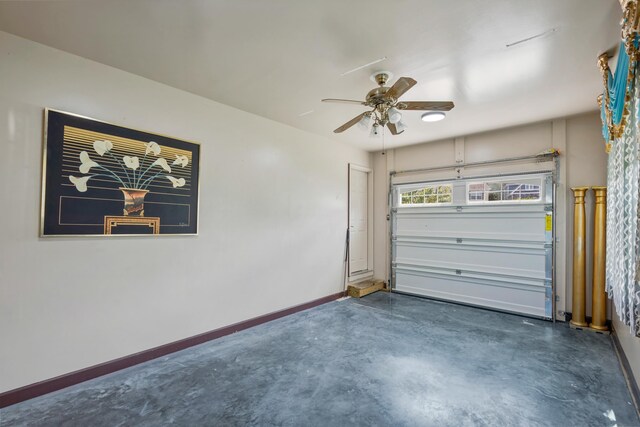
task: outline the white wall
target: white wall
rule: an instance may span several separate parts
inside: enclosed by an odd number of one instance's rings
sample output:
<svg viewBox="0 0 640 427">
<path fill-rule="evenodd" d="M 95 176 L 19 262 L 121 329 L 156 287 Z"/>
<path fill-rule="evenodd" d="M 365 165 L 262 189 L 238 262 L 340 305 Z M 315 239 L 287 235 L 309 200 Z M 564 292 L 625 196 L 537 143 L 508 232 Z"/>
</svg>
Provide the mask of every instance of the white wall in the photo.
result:
<svg viewBox="0 0 640 427">
<path fill-rule="evenodd" d="M 348 162 L 368 166 L 369 154 L 143 78 L 0 32 L 0 204 L 0 392 L 39 381 L 341 291 L 343 287 L 344 232 L 347 226 L 347 184 Z M 200 234 L 196 237 L 126 238 L 38 238 L 43 112 L 45 106 L 127 126 L 200 142 L 202 151 L 200 185 Z"/>
<path fill-rule="evenodd" d="M 464 162 L 475 162 L 535 154 L 548 148 L 557 148 L 561 150 L 556 223 L 558 234 L 558 252 L 557 291 L 559 298 L 557 311 L 571 311 L 571 247 L 573 216 L 573 197 L 569 188 L 573 186 L 597 186 L 606 185 L 606 155 L 600 129 L 600 120 L 597 112 L 593 112 L 556 120 L 536 123 L 461 137 L 464 141 Z M 385 153 L 374 153 L 372 161 L 377 183 L 374 201 L 375 207 L 375 269 L 377 277 L 388 277 L 388 234 L 386 216 L 389 171 L 450 165 L 455 163 L 455 139 L 439 141 L 390 150 Z M 591 194 L 588 198 L 587 210 L 589 221 L 589 244 L 591 243 L 592 225 L 591 219 L 593 207 Z M 591 269 L 590 263 L 587 273 L 588 294 L 590 293 Z M 570 230 L 568 236 L 564 230 Z M 587 313 L 591 311 L 588 306 Z"/>
</svg>

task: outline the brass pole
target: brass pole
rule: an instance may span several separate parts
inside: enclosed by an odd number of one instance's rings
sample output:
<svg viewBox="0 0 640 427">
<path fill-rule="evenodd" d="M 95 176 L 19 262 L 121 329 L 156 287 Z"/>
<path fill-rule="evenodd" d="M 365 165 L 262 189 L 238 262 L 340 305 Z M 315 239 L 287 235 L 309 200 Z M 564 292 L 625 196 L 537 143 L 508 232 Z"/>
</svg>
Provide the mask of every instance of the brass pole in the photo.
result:
<svg viewBox="0 0 640 427">
<path fill-rule="evenodd" d="M 606 315 L 605 271 L 605 247 L 606 201 L 606 187 L 593 187 L 595 203 L 594 226 L 593 278 L 592 283 L 592 321 L 589 326 L 594 329 L 604 331 L 608 330 Z"/>
<path fill-rule="evenodd" d="M 588 326 L 585 316 L 586 306 L 586 234 L 585 211 L 585 193 L 588 187 L 576 187 L 572 189 L 575 198 L 574 207 L 574 228 L 573 232 L 574 236 L 573 247 L 573 263 L 572 316 L 570 324 L 579 327 L 584 327 Z"/>
</svg>

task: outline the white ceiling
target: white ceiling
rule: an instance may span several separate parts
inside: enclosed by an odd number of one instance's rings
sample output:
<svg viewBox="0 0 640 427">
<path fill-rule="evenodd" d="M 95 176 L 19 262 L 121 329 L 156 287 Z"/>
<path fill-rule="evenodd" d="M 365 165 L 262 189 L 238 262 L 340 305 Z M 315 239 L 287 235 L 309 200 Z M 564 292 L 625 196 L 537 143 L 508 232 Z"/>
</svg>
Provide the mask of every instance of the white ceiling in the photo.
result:
<svg viewBox="0 0 640 427">
<path fill-rule="evenodd" d="M 109 1 L 0 1 L 0 30 L 14 34 L 179 88 L 214 100 L 304 130 L 372 151 L 380 149 L 383 142 L 354 127 L 337 136 L 332 130 L 365 110 L 361 106 L 320 103 L 321 98 L 345 98 L 363 100 L 367 92 L 376 86 L 368 78 L 373 71 L 390 70 L 396 77 L 411 76 L 419 83 L 403 96 L 402 100 L 453 100 L 456 106 L 441 123 L 422 123 L 419 112 L 404 112 L 409 129 L 399 136 L 385 135 L 386 147 L 414 144 L 578 113 L 596 109 L 596 96 L 603 89 L 595 58 L 618 42 L 620 10 L 618 0 L 406 0 L 402 1 L 356 0 L 301 1 L 297 0 L 113 0 Z M 387 60 L 343 76 L 345 72 L 385 56 Z M 542 33 L 546 35 L 509 47 L 505 46 Z"/>
</svg>

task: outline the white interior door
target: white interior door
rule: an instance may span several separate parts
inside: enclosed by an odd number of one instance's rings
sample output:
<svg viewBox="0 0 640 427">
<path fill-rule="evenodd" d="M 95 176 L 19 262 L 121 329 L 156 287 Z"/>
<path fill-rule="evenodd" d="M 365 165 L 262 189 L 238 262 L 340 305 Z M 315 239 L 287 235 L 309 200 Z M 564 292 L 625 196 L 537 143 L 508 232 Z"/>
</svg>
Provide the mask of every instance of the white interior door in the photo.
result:
<svg viewBox="0 0 640 427">
<path fill-rule="evenodd" d="M 356 168 L 351 166 L 349 172 L 349 276 L 368 271 L 369 267 L 368 263 L 369 257 L 368 248 L 369 250 L 368 231 L 369 227 L 368 210 L 369 176 L 369 172 L 363 168 Z"/>
</svg>

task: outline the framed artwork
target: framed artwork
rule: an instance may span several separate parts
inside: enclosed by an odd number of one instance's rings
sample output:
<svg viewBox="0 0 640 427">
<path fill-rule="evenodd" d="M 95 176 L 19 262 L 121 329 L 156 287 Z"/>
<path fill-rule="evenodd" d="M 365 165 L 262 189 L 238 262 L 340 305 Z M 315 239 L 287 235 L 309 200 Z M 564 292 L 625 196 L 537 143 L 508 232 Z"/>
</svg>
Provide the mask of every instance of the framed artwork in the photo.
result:
<svg viewBox="0 0 640 427">
<path fill-rule="evenodd" d="M 193 235 L 198 233 L 198 204 L 200 144 L 132 129 L 56 110 L 45 109 L 45 120 L 40 236 L 151 235 Z"/>
</svg>

